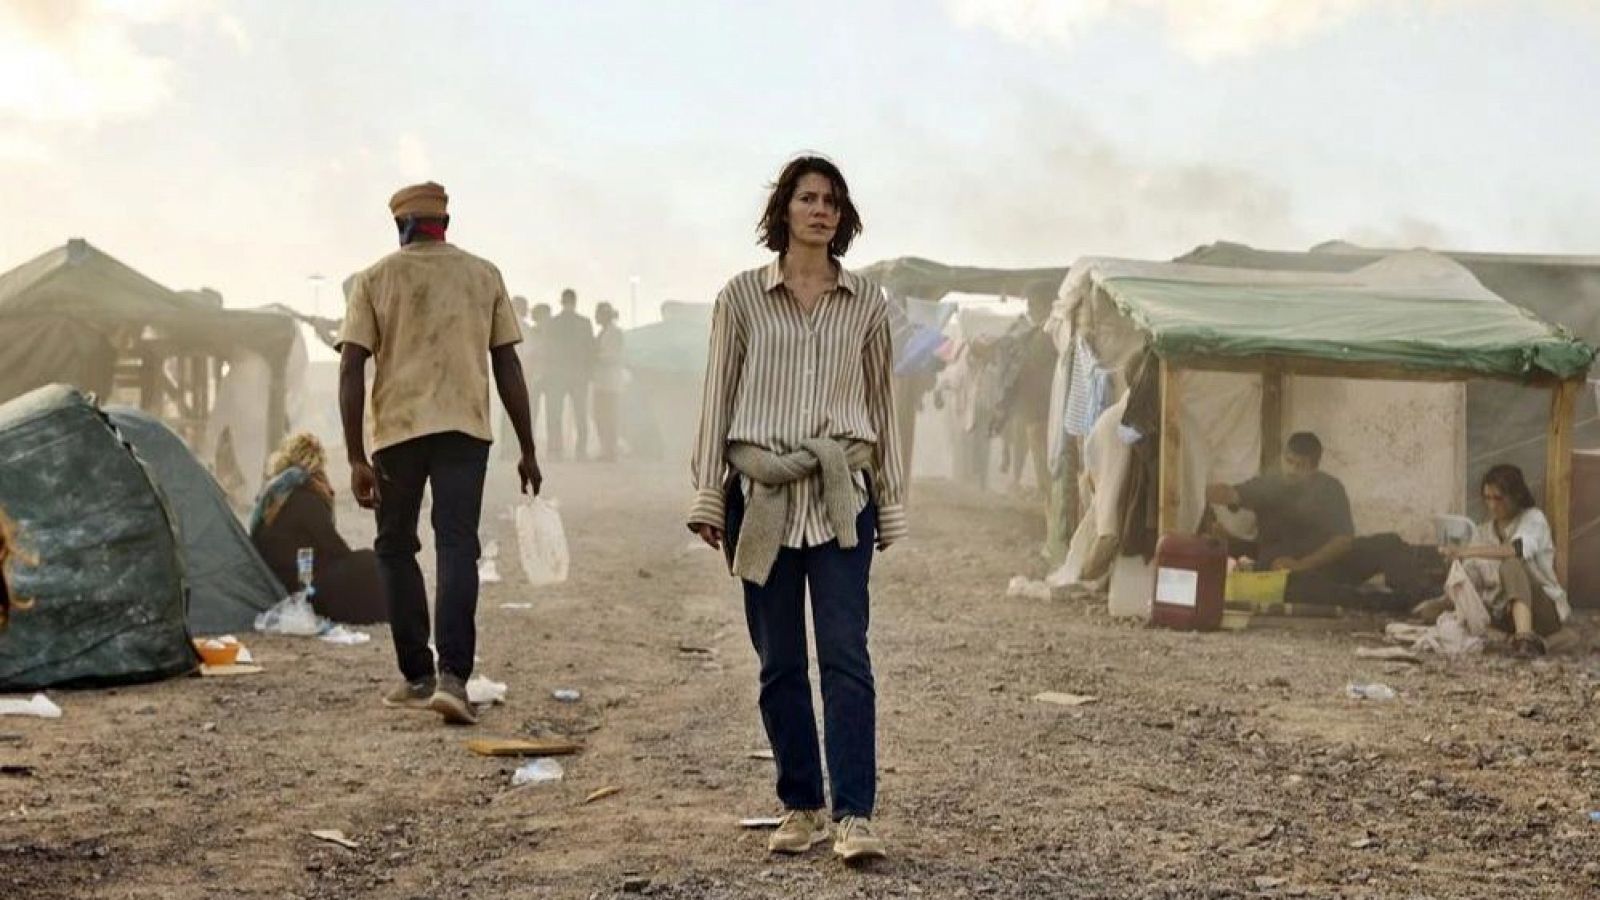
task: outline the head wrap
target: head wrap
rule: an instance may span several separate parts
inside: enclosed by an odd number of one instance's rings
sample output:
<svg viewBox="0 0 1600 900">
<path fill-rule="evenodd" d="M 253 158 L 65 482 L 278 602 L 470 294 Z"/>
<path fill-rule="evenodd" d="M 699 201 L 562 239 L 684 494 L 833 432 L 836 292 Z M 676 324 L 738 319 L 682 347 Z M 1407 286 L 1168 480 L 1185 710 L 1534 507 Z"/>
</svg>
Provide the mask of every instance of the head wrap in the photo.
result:
<svg viewBox="0 0 1600 900">
<path fill-rule="evenodd" d="M 431 181 L 402 188 L 390 198 L 389 207 L 394 218 L 403 219 L 408 217 L 431 218 L 442 218 L 447 215 L 448 205 L 448 195 L 442 186 Z"/>
</svg>

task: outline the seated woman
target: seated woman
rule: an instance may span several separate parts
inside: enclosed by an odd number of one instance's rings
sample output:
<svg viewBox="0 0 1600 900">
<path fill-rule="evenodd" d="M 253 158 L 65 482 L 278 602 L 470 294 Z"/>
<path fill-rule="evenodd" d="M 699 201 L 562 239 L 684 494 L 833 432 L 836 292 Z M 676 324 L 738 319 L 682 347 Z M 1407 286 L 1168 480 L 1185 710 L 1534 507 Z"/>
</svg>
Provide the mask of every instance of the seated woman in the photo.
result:
<svg viewBox="0 0 1600 900">
<path fill-rule="evenodd" d="M 1519 468 L 1503 463 L 1492 467 L 1482 478 L 1482 496 L 1490 517 L 1477 527 L 1469 545 L 1440 548 L 1447 559 L 1463 561 L 1464 568 L 1486 603 L 1494 623 L 1512 634 L 1512 650 L 1520 656 L 1542 655 L 1545 650 L 1544 638 L 1559 632 L 1570 615 L 1568 600 L 1554 573 L 1555 549 L 1552 532 L 1544 514 L 1538 508 Z"/>
<path fill-rule="evenodd" d="M 301 547 L 314 550 L 312 606 L 318 614 L 336 622 L 355 624 L 387 623 L 388 613 L 380 582 L 375 554 L 370 550 L 353 551 L 336 530 L 333 505 L 334 491 L 325 469 L 325 454 L 319 440 L 309 433 L 290 435 L 268 463 L 268 481 L 258 499 L 250 521 L 251 540 L 276 576 L 290 592 L 300 589 L 296 555 Z"/>
</svg>

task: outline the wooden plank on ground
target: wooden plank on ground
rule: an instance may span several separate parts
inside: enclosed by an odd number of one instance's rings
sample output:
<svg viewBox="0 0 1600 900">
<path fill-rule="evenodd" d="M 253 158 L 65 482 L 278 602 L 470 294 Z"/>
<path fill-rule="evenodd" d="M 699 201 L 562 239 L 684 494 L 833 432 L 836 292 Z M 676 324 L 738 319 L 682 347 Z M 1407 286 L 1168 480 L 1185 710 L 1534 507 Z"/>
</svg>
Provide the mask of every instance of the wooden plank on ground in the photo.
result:
<svg viewBox="0 0 1600 900">
<path fill-rule="evenodd" d="M 542 739 L 475 739 L 466 742 L 467 749 L 478 755 L 496 757 L 512 757 L 533 756 L 538 757 L 572 755 L 581 752 L 584 747 L 580 744 L 566 739 L 558 738 Z"/>
</svg>

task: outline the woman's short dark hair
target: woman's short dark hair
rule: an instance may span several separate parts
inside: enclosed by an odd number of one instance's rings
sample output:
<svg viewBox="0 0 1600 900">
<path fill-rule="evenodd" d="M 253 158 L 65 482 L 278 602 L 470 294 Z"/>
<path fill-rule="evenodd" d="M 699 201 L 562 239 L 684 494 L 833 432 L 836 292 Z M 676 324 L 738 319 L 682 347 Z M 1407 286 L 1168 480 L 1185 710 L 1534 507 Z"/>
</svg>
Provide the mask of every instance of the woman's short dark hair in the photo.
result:
<svg viewBox="0 0 1600 900">
<path fill-rule="evenodd" d="M 1535 507 L 1536 502 L 1520 468 L 1511 464 L 1497 464 L 1489 469 L 1484 475 L 1481 482 L 1480 491 L 1492 485 L 1497 488 L 1502 495 L 1513 502 L 1519 511 Z"/>
<path fill-rule="evenodd" d="M 828 247 L 831 257 L 842 257 L 863 227 L 860 216 L 850 197 L 847 184 L 839 168 L 827 158 L 807 155 L 796 158 L 787 164 L 771 187 L 771 193 L 758 225 L 758 243 L 770 250 L 781 254 L 787 251 L 791 239 L 786 219 L 788 208 L 804 175 L 814 173 L 825 177 L 830 181 L 840 215 L 838 228 Z"/>
</svg>

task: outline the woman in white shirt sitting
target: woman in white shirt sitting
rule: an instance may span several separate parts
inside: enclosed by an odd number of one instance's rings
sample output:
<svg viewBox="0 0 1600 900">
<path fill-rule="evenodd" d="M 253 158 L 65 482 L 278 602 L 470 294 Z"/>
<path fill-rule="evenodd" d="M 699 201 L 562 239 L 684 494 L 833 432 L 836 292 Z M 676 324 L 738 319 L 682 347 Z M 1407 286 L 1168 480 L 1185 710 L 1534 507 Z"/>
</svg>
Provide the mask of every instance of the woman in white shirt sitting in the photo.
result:
<svg viewBox="0 0 1600 900">
<path fill-rule="evenodd" d="M 1571 613 L 1568 600 L 1555 575 L 1555 548 L 1548 520 L 1536 505 L 1519 467 L 1503 464 L 1492 467 L 1482 479 L 1482 497 L 1490 517 L 1477 527 L 1470 545 L 1440 548 L 1447 558 L 1463 561 L 1465 569 L 1485 599 L 1494 622 L 1512 634 L 1512 650 L 1519 656 L 1541 656 L 1545 650 L 1544 638 L 1559 631 Z"/>
</svg>

